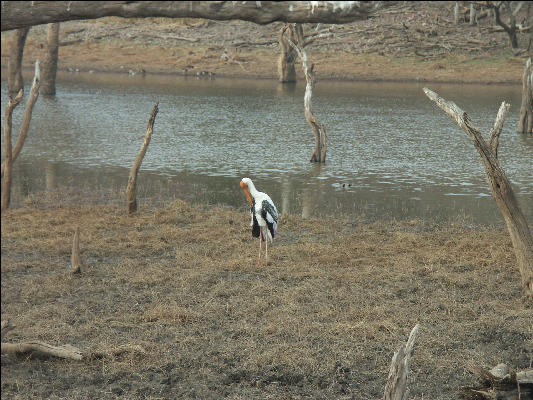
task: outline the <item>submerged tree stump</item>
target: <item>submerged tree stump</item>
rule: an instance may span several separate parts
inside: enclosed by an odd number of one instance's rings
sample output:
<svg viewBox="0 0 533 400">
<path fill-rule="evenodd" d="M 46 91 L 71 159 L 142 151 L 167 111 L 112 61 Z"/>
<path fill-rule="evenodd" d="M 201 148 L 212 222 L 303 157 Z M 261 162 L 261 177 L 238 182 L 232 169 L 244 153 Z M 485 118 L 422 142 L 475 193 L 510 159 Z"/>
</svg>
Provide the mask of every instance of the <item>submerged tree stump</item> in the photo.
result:
<svg viewBox="0 0 533 400">
<path fill-rule="evenodd" d="M 158 106 L 159 102 L 156 102 L 150 116 L 144 141 L 134 162 L 130 170 L 130 171 L 126 193 L 126 209 L 127 215 L 131 215 L 137 211 L 136 188 L 136 179 L 143 159 L 150 141 L 156 116 L 158 112 Z"/>
<path fill-rule="evenodd" d="M 280 55 L 278 59 L 278 75 L 280 83 L 292 83 L 296 82 L 296 75 L 294 62 L 296 58 L 296 52 L 290 44 L 287 35 L 289 35 L 292 42 L 296 42 L 296 38 L 293 35 L 293 31 L 287 28 L 286 24 L 280 31 L 279 41 L 280 49 Z"/>
<path fill-rule="evenodd" d="M 424 87 L 425 94 L 433 101 L 461 127 L 468 135 L 481 156 L 491 193 L 504 217 L 510 235 L 521 276 L 524 295 L 528 298 L 533 299 L 533 239 L 526 220 L 516 199 L 510 183 L 498 161 L 498 150 L 499 138 L 503 125 L 510 104 L 503 102 L 498 113 L 489 137 L 489 144 L 485 141 L 481 134 L 473 125 L 468 115 L 455 104 L 442 98 L 436 93 Z"/>
<path fill-rule="evenodd" d="M 59 37 L 59 23 L 53 23 L 48 25 L 47 40 L 47 46 L 46 53 L 43 59 L 42 66 L 42 86 L 41 91 L 43 95 L 55 95 L 56 91 L 56 80 L 58 61 Z"/>
<path fill-rule="evenodd" d="M 22 66 L 23 53 L 26 39 L 30 28 L 28 27 L 17 29 L 14 35 L 9 57 L 8 66 L 8 94 L 17 94 L 23 87 Z"/>
<path fill-rule="evenodd" d="M 317 119 L 312 110 L 312 93 L 315 82 L 314 63 L 309 68 L 307 54 L 304 48 L 305 46 L 305 42 L 302 28 L 300 24 L 292 24 L 288 27 L 293 31 L 293 35 L 296 39 L 296 43 L 288 39 L 290 44 L 296 51 L 302 62 L 302 67 L 306 80 L 306 88 L 304 96 L 304 105 L 306 121 L 313 131 L 315 138 L 315 145 L 313 153 L 309 162 L 317 162 L 324 163 L 326 159 L 326 152 L 327 148 L 326 141 L 326 132 L 325 128 L 318 119 Z"/>
<path fill-rule="evenodd" d="M 522 80 L 523 85 L 522 88 L 522 100 L 518 128 L 518 133 L 524 133 L 533 134 L 533 75 L 531 69 L 531 58 L 528 58 L 525 66 L 523 75 Z"/>
</svg>

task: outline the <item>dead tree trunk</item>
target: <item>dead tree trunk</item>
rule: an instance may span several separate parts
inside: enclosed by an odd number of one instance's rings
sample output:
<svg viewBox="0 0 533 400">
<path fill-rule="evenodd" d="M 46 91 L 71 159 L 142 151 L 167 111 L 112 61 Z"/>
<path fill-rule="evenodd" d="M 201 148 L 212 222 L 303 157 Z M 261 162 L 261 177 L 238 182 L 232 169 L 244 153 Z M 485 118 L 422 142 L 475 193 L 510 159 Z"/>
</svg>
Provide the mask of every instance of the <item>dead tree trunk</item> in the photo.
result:
<svg viewBox="0 0 533 400">
<path fill-rule="evenodd" d="M 327 148 L 326 143 L 326 130 L 319 120 L 313 114 L 311 101 L 312 99 L 312 93 L 315 82 L 314 63 L 309 68 L 308 64 L 307 55 L 304 48 L 305 41 L 304 40 L 302 27 L 298 24 L 290 25 L 290 29 L 293 30 L 296 43 L 289 40 L 290 44 L 296 51 L 302 62 L 302 66 L 306 81 L 306 89 L 304 97 L 304 104 L 306 121 L 313 131 L 315 136 L 315 147 L 310 162 L 319 162 L 324 163 L 326 159 L 326 152 Z"/>
<path fill-rule="evenodd" d="M 523 75 L 522 81 L 523 85 L 522 92 L 522 100 L 518 128 L 518 133 L 526 133 L 533 134 L 533 75 L 531 69 L 531 58 L 529 58 L 526 63 Z"/>
<path fill-rule="evenodd" d="M 29 31 L 29 27 L 17 29 L 14 35 L 10 52 L 8 64 L 8 93 L 11 95 L 18 93 L 23 88 L 22 65 L 23 54 L 25 42 Z"/>
<path fill-rule="evenodd" d="M 394 354 L 391 364 L 383 399 L 386 400 L 402 400 L 406 399 L 407 387 L 408 380 L 410 359 L 414 350 L 414 345 L 418 334 L 419 324 L 416 324 L 412 330 L 405 346 L 402 346 L 399 351 Z"/>
<path fill-rule="evenodd" d="M 454 7 L 454 21 L 455 25 L 457 25 L 459 24 L 460 10 L 459 3 L 460 2 L 456 1 Z"/>
<path fill-rule="evenodd" d="M 494 126 L 490 133 L 489 144 L 484 140 L 480 132 L 474 127 L 467 114 L 458 107 L 455 103 L 447 101 L 431 90 L 424 88 L 424 93 L 455 121 L 468 135 L 481 156 L 484 164 L 488 182 L 493 196 L 504 217 L 510 235 L 521 276 L 524 294 L 529 298 L 533 298 L 533 239 L 526 221 L 514 194 L 511 185 L 498 161 L 498 151 L 499 137 L 506 114 L 509 108 L 509 104 L 503 102 L 498 113 Z"/>
<path fill-rule="evenodd" d="M 476 19 L 477 11 L 473 2 L 470 5 L 470 9 L 469 24 L 472 26 L 476 24 L 477 22 L 477 17 Z"/>
<path fill-rule="evenodd" d="M 72 271 L 70 271 L 74 274 L 82 272 L 83 264 L 80 257 L 79 245 L 79 241 L 80 231 L 79 226 L 77 226 L 75 232 L 73 240 L 72 252 L 71 257 L 71 265 Z"/>
<path fill-rule="evenodd" d="M 5 165 L 4 178 L 2 186 L 1 205 L 1 212 L 3 213 L 9 207 L 11 190 L 12 170 L 12 149 L 11 142 L 12 120 L 13 109 L 19 104 L 23 96 L 23 90 L 22 88 L 14 99 L 11 95 L 5 110 L 4 142 L 5 152 Z"/>
<path fill-rule="evenodd" d="M 278 70 L 279 82 L 284 83 L 291 83 L 296 82 L 296 75 L 294 62 L 296 57 L 296 53 L 294 49 L 290 44 L 288 39 L 285 35 L 289 35 L 292 42 L 296 42 L 296 39 L 293 35 L 293 30 L 287 29 L 285 25 L 280 31 L 279 41 L 280 49 L 280 55 L 278 59 Z"/>
<path fill-rule="evenodd" d="M 20 129 L 18 138 L 14 148 L 12 150 L 12 163 L 14 163 L 18 156 L 23 146 L 28 133 L 33 111 L 34 106 L 37 100 L 39 95 L 40 85 L 41 80 L 40 77 L 40 69 L 39 62 L 40 61 L 36 60 L 35 67 L 35 73 L 29 97 L 27 101 L 22 123 Z M 6 162 L 4 161 L 1 166 L 1 174 L 4 175 L 4 173 Z"/>
<path fill-rule="evenodd" d="M 58 60 L 59 38 L 59 23 L 53 23 L 48 25 L 47 42 L 47 49 L 42 64 L 42 86 L 41 91 L 43 95 L 55 95 L 56 91 L 56 80 Z"/>
<path fill-rule="evenodd" d="M 130 215 L 137 211 L 136 188 L 136 181 L 138 172 L 150 141 L 156 116 L 158 112 L 158 102 L 156 102 L 151 113 L 144 141 L 136 158 L 130 170 L 130 171 L 126 193 L 126 202 L 127 200 L 126 208 L 127 214 Z"/>
<path fill-rule="evenodd" d="M 393 1 L 387 2 L 376 1 L 332 3 L 328 1 L 307 2 L 297 1 L 269 2 L 258 2 L 198 1 L 191 2 L 129 1 L 93 1 L 75 2 L 55 1 L 37 2 L 29 3 L 20 1 L 2 2 L 1 23 L 1 31 L 16 29 L 21 27 L 73 20 L 93 19 L 109 16 L 116 16 L 128 18 L 151 17 L 190 18 L 201 18 L 217 20 L 232 20 L 236 19 L 245 20 L 261 24 L 267 24 L 277 21 L 297 23 L 308 22 L 333 23 L 337 24 L 366 19 L 384 7 L 388 7 L 397 3 Z"/>
</svg>

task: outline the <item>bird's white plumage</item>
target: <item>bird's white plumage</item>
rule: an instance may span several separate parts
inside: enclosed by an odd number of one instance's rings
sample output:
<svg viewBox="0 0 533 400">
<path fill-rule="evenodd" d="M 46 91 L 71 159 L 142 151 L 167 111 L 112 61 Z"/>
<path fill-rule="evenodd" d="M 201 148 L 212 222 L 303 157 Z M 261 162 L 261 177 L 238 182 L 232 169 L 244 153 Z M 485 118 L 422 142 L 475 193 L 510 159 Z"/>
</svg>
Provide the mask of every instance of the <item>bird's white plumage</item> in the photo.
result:
<svg viewBox="0 0 533 400">
<path fill-rule="evenodd" d="M 255 216 L 263 234 L 263 238 L 268 238 L 272 243 L 273 239 L 272 233 L 267 227 L 267 222 L 274 226 L 274 237 L 277 231 L 277 225 L 278 213 L 273 201 L 266 193 L 258 191 L 255 187 L 250 178 L 243 178 L 242 181 L 246 184 L 251 195 L 254 201 Z M 253 226 L 253 222 L 254 214 L 252 213 L 250 226 Z M 265 208 L 264 204 L 265 200 L 269 207 Z M 262 218 L 264 214 L 266 218 Z"/>
</svg>

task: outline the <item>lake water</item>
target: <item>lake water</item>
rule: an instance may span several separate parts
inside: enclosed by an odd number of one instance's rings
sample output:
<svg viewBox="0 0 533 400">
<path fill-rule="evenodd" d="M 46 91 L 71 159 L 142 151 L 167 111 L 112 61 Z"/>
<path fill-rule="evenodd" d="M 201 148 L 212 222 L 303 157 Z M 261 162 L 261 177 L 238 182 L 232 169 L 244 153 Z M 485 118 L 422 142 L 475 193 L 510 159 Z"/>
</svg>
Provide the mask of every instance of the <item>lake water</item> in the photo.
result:
<svg viewBox="0 0 533 400">
<path fill-rule="evenodd" d="M 318 81 L 313 96 L 313 111 L 327 129 L 328 161 L 323 165 L 309 163 L 315 139 L 304 118 L 303 105 L 304 84 L 286 87 L 270 80 L 203 79 L 149 75 L 145 77 L 114 74 L 77 74 L 59 73 L 56 97 L 40 97 L 35 107 L 28 139 L 14 167 L 14 203 L 19 205 L 27 194 L 68 187 L 87 191 L 124 190 L 129 170 L 143 140 L 149 116 L 155 101 L 160 103 L 151 142 L 139 173 L 138 190 L 140 200 L 182 198 L 245 208 L 247 203 L 239 185 L 241 177 L 251 177 L 257 188 L 270 194 L 281 213 L 315 216 L 331 214 L 350 215 L 370 220 L 420 218 L 438 221 L 466 218 L 476 224 L 502 224 L 503 218 L 490 194 L 481 160 L 466 134 L 424 95 L 422 88 L 427 86 L 466 111 L 479 129 L 487 136 L 502 100 L 512 103 L 500 140 L 500 161 L 513 186 L 528 221 L 533 224 L 533 136 L 516 134 L 521 97 L 520 86 L 368 83 Z M 24 107 L 19 105 L 14 114 L 14 140 L 17 136 Z M 2 111 L 7 103 L 7 83 L 2 79 Z M 26 76 L 28 93 L 31 76 Z"/>
</svg>

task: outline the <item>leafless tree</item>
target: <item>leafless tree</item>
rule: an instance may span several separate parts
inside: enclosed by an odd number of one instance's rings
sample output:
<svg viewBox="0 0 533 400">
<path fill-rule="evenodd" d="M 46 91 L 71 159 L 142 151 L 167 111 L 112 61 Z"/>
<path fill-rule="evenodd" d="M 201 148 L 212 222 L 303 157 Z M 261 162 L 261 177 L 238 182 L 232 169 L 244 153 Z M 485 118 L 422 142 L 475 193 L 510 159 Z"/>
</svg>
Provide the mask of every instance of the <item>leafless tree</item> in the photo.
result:
<svg viewBox="0 0 533 400">
<path fill-rule="evenodd" d="M 158 101 L 154 106 L 150 116 L 147 129 L 143 143 L 135 160 L 130 170 L 130 171 L 126 193 L 126 209 L 127 215 L 130 215 L 137 211 L 136 188 L 136 183 L 137 175 L 151 139 L 151 137 L 156 116 L 158 112 Z"/>
<path fill-rule="evenodd" d="M 296 82 L 295 62 L 297 55 L 295 49 L 291 46 L 290 42 L 296 43 L 297 39 L 293 34 L 293 30 L 282 27 L 280 30 L 279 42 L 280 48 L 280 55 L 278 59 L 278 72 L 279 82 L 284 83 L 291 83 Z M 304 48 L 314 42 L 318 38 L 323 38 L 329 36 L 332 28 L 319 29 L 320 24 L 317 24 L 316 28 L 304 34 L 304 41 L 303 46 Z"/>
<path fill-rule="evenodd" d="M 5 159 L 3 164 L 4 168 L 3 173 L 4 180 L 2 185 L 1 206 L 1 211 L 4 212 L 9 206 L 10 202 L 12 175 L 12 169 L 13 163 L 21 148 L 24 142 L 31 118 L 32 110 L 38 96 L 40 84 L 39 60 L 35 62 L 35 73 L 33 83 L 30 92 L 30 96 L 27 103 L 26 110 L 18 140 L 14 151 L 12 148 L 11 140 L 12 122 L 12 116 L 14 109 L 21 101 L 24 93 L 22 88 L 15 98 L 11 96 L 5 111 L 4 143 L 5 151 Z"/>
<path fill-rule="evenodd" d="M 312 110 L 312 93 L 315 82 L 314 64 L 309 65 L 308 63 L 307 54 L 304 48 L 305 41 L 301 24 L 290 24 L 285 27 L 286 29 L 290 29 L 294 32 L 291 35 L 296 38 L 296 42 L 288 41 L 296 51 L 302 62 L 302 67 L 306 81 L 306 89 L 304 97 L 304 106 L 306 121 L 313 131 L 315 136 L 315 146 L 310 161 L 323 163 L 326 159 L 326 152 L 327 148 L 326 143 L 326 132 L 325 128 L 319 120 L 315 116 Z"/>
<path fill-rule="evenodd" d="M 513 49 L 518 48 L 518 36 L 517 38 L 518 29 L 515 16 L 522 6 L 523 2 L 519 2 L 514 11 L 511 6 L 511 1 L 501 1 L 499 2 L 487 1 L 487 6 L 494 10 L 495 15 L 496 23 L 501 26 L 508 35 Z M 509 21 L 507 25 L 503 20 L 501 13 L 503 8 L 508 12 L 509 16 Z"/>
<path fill-rule="evenodd" d="M 510 183 L 498 161 L 498 152 L 499 138 L 503 125 L 510 104 L 503 102 L 497 115 L 494 126 L 489 135 L 489 144 L 485 140 L 481 134 L 473 125 L 468 115 L 455 104 L 442 98 L 436 93 L 424 87 L 425 94 L 433 101 L 461 127 L 468 135 L 481 156 L 492 195 L 501 211 L 510 234 L 522 280 L 524 294 L 529 298 L 533 298 L 533 239 L 526 220 L 516 199 Z"/>
</svg>

